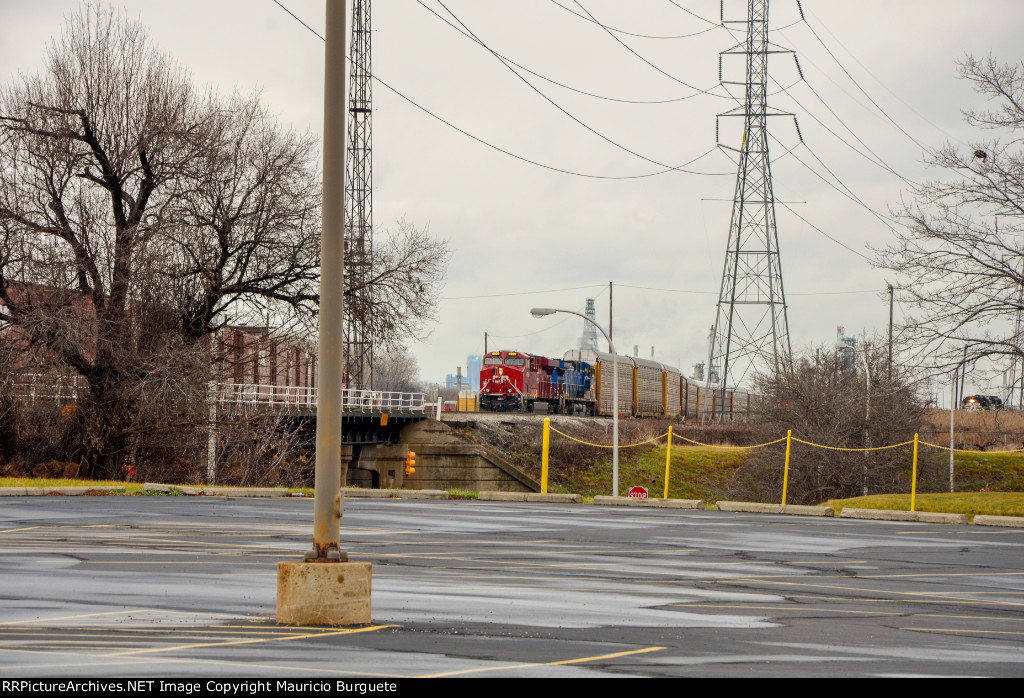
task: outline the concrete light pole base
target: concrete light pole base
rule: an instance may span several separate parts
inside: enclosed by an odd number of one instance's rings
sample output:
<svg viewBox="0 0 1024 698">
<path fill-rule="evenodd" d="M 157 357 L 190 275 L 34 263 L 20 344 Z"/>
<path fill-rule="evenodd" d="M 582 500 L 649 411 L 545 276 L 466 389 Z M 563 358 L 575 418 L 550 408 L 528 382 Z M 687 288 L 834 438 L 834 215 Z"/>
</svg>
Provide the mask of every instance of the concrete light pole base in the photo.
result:
<svg viewBox="0 0 1024 698">
<path fill-rule="evenodd" d="M 340 626 L 371 623 L 371 562 L 317 562 L 289 561 L 278 563 L 277 606 L 277 621 L 282 624 Z"/>
</svg>

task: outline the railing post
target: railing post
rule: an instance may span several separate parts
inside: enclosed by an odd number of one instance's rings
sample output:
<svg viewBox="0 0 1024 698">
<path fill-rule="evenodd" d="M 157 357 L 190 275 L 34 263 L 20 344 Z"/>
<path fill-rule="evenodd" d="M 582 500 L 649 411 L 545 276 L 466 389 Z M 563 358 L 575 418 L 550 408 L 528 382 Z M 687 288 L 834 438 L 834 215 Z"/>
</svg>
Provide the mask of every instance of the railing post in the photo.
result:
<svg viewBox="0 0 1024 698">
<path fill-rule="evenodd" d="M 788 479 L 788 474 L 790 461 L 791 445 L 792 430 L 788 430 L 786 440 L 786 448 L 784 472 L 784 479 L 782 497 L 782 505 L 785 506 L 787 501 Z"/>
<path fill-rule="evenodd" d="M 216 382 L 211 380 L 208 384 L 208 399 L 209 403 L 208 408 L 209 421 L 207 451 L 207 483 L 212 485 L 216 483 L 216 461 L 217 439 L 217 386 Z"/>
<path fill-rule="evenodd" d="M 911 512 L 916 511 L 916 485 L 917 473 L 918 453 L 919 437 L 918 433 L 915 433 L 914 438 L 913 456 L 912 479 L 911 506 Z"/>
<path fill-rule="evenodd" d="M 663 498 L 668 499 L 670 472 L 670 465 L 672 441 L 672 426 L 670 425 L 668 429 L 665 471 L 665 481 Z"/>
<path fill-rule="evenodd" d="M 543 424 L 542 453 L 541 486 L 541 493 L 546 495 L 547 491 L 549 466 L 550 419 L 551 418 L 545 418 Z"/>
</svg>

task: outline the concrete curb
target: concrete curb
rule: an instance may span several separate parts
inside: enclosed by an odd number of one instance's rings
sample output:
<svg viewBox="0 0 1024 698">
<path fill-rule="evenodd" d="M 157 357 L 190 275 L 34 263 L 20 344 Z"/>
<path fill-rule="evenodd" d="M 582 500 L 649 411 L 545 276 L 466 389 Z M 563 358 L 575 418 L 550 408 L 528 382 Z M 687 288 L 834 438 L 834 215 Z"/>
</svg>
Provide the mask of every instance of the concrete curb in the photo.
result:
<svg viewBox="0 0 1024 698">
<path fill-rule="evenodd" d="M 973 520 L 974 525 L 995 526 L 1024 528 L 1024 517 L 988 515 L 976 515 Z"/>
<path fill-rule="evenodd" d="M 362 498 L 379 499 L 397 498 L 404 499 L 449 499 L 448 492 L 443 490 L 419 490 L 383 489 L 342 488 L 342 497 L 348 499 Z"/>
<path fill-rule="evenodd" d="M 719 501 L 715 504 L 722 511 L 756 513 L 765 513 L 822 517 L 832 517 L 836 514 L 833 509 L 829 507 L 798 505 L 788 505 L 761 503 L 725 501 Z"/>
<path fill-rule="evenodd" d="M 65 486 L 63 487 L 6 487 L 0 488 L 0 496 L 34 496 L 63 495 L 68 496 L 83 495 L 89 492 L 107 492 L 122 491 L 127 488 L 123 486 Z"/>
<path fill-rule="evenodd" d="M 445 500 L 449 499 L 449 495 L 447 491 L 443 490 L 431 490 L 425 489 L 423 490 L 392 490 L 397 498 L 406 499 L 440 499 Z"/>
<path fill-rule="evenodd" d="M 704 500 L 696 500 L 641 498 L 602 496 L 594 496 L 593 504 L 598 505 L 646 507 L 698 510 L 703 510 L 705 506 Z"/>
<path fill-rule="evenodd" d="M 577 494 L 539 493 L 515 492 L 483 491 L 478 493 L 478 500 L 484 501 L 527 502 L 564 503 L 577 504 L 582 503 L 582 496 Z"/>
<path fill-rule="evenodd" d="M 912 522 L 950 524 L 967 524 L 968 515 L 962 514 L 939 513 L 933 512 L 915 512 L 905 511 L 845 508 L 840 513 L 841 518 L 869 519 L 876 520 Z"/>
<path fill-rule="evenodd" d="M 257 497 L 284 497 L 289 496 L 288 488 L 233 488 L 210 486 L 203 486 L 199 487 L 179 485 L 174 486 L 155 483 L 144 483 L 142 493 L 153 492 L 171 493 L 173 489 L 179 491 L 184 495 L 195 496 Z"/>
<path fill-rule="evenodd" d="M 394 491 L 389 489 L 373 489 L 351 488 L 341 488 L 342 498 L 349 499 L 359 498 L 378 499 L 389 498 L 394 497 Z"/>
</svg>

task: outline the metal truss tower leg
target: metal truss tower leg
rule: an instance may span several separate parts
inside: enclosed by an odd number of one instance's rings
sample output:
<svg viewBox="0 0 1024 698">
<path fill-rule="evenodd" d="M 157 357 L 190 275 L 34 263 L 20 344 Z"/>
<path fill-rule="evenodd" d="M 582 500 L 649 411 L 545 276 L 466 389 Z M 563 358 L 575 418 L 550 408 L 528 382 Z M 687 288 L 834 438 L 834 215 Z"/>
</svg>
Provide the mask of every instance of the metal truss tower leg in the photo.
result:
<svg viewBox="0 0 1024 698">
<path fill-rule="evenodd" d="M 345 363 L 344 379 L 348 388 L 372 389 L 373 333 L 372 314 L 373 310 L 371 281 L 373 260 L 371 113 L 371 0 L 352 0 L 351 47 L 348 130 L 349 139 L 345 186 L 347 224 L 345 241 L 346 287 L 350 294 L 346 299 L 344 325 Z"/>
<path fill-rule="evenodd" d="M 744 126 L 729 234 L 713 336 L 711 343 L 706 395 L 718 388 L 721 397 L 715 401 L 721 419 L 726 411 L 725 389 L 742 383 L 755 370 L 776 370 L 789 360 L 791 351 L 777 232 L 766 123 L 770 113 L 767 105 L 768 35 L 768 0 L 748 0 L 747 41 L 726 52 L 746 56 L 745 106 L 719 116 L 744 116 Z"/>
</svg>

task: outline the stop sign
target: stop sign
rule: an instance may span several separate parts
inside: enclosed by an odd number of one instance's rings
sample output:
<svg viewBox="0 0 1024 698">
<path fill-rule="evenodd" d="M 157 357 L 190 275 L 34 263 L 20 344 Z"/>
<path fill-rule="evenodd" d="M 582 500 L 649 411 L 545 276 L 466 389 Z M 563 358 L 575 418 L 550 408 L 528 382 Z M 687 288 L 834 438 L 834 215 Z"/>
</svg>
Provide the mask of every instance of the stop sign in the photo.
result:
<svg viewBox="0 0 1024 698">
<path fill-rule="evenodd" d="M 645 487 L 639 486 L 633 486 L 628 492 L 627 496 L 631 498 L 648 499 L 648 491 Z"/>
</svg>

